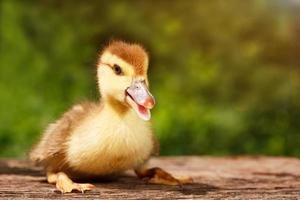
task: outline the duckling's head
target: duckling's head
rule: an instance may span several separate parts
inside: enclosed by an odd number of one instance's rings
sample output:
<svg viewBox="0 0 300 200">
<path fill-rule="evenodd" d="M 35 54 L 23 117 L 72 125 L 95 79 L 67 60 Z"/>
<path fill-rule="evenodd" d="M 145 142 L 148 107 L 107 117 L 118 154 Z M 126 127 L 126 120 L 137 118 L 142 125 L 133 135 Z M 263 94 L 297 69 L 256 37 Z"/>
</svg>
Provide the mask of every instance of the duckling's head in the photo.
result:
<svg viewBox="0 0 300 200">
<path fill-rule="evenodd" d="M 118 112 L 123 113 L 132 108 L 137 114 L 141 118 L 144 120 L 149 120 L 151 116 L 150 109 L 154 107 L 155 102 L 154 98 L 149 91 L 149 86 L 147 74 L 148 66 L 148 56 L 145 50 L 139 44 L 132 44 L 121 41 L 114 41 L 104 48 L 100 56 L 97 68 L 97 75 L 99 88 L 103 102 L 109 102 Z"/>
</svg>

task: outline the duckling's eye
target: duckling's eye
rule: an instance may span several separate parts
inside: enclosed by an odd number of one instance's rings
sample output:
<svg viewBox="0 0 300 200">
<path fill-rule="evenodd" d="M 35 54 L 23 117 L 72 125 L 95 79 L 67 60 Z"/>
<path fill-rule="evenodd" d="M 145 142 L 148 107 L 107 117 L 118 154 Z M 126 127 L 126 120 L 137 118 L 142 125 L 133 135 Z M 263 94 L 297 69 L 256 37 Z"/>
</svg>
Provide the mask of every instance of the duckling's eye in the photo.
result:
<svg viewBox="0 0 300 200">
<path fill-rule="evenodd" d="M 117 75 L 122 75 L 122 70 L 120 66 L 116 64 L 114 64 L 113 67 L 114 73 Z"/>
</svg>

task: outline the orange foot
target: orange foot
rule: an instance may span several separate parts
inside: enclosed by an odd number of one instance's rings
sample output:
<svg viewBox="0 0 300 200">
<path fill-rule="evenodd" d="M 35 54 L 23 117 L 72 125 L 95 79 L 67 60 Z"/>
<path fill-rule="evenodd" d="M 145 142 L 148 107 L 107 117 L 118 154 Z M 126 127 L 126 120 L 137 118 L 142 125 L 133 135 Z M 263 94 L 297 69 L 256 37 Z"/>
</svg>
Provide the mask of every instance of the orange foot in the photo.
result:
<svg viewBox="0 0 300 200">
<path fill-rule="evenodd" d="M 57 173 L 49 173 L 47 174 L 47 178 L 49 183 L 56 183 L 56 188 L 62 193 L 69 193 L 74 191 L 78 191 L 83 193 L 86 191 L 87 191 L 91 190 L 95 188 L 95 186 L 91 184 L 85 183 L 80 184 L 78 183 L 73 182 L 65 173 L 61 172 Z"/>
<path fill-rule="evenodd" d="M 187 176 L 183 177 L 184 176 L 176 177 L 172 176 L 171 174 L 161 169 L 161 168 L 156 167 L 154 168 L 138 170 L 135 170 L 135 172 L 139 178 L 145 179 L 146 178 L 149 183 L 157 184 L 170 185 L 179 185 L 193 183 L 193 179 L 192 178 Z"/>
</svg>

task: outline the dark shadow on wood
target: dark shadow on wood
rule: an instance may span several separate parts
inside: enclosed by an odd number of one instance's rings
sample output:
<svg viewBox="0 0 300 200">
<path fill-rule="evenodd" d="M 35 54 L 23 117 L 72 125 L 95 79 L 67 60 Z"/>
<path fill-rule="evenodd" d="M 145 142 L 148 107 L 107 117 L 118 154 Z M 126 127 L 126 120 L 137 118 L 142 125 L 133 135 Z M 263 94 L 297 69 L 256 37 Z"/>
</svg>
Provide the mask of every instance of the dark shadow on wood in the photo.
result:
<svg viewBox="0 0 300 200">
<path fill-rule="evenodd" d="M 135 191 L 135 192 L 147 190 L 154 190 L 164 192 L 178 192 L 184 195 L 204 195 L 208 192 L 218 190 L 219 188 L 215 186 L 207 184 L 197 183 L 188 184 L 179 186 L 171 186 L 155 184 L 150 184 L 134 176 L 124 175 L 122 176 L 121 176 L 117 179 L 104 182 L 101 180 L 94 180 L 92 183 L 96 185 L 101 191 L 101 187 L 103 187 L 113 189 L 121 189 Z"/>
<path fill-rule="evenodd" d="M 119 189 L 123 191 L 125 190 L 130 192 L 136 192 L 148 190 L 162 192 L 177 192 L 183 195 L 205 195 L 209 192 L 221 189 L 213 185 L 197 183 L 188 184 L 180 186 L 171 186 L 154 184 L 150 184 L 134 176 L 126 175 L 122 175 L 118 177 L 114 177 L 111 179 L 104 179 L 82 180 L 76 182 L 85 183 L 91 183 L 95 185 L 97 190 L 101 192 L 101 188 L 110 189 Z M 47 183 L 46 179 L 38 182 L 42 183 Z M 56 189 L 54 192 L 59 194 L 60 192 Z M 88 193 L 92 193 L 96 191 L 88 191 Z M 56 187 L 52 184 L 53 189 Z"/>
</svg>

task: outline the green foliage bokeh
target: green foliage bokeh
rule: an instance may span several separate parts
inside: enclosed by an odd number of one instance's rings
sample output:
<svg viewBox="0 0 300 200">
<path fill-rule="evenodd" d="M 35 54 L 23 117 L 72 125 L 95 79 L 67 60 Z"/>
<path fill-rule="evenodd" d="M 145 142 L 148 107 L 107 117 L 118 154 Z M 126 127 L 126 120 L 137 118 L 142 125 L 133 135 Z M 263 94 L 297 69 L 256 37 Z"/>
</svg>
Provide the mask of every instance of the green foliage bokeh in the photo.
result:
<svg viewBox="0 0 300 200">
<path fill-rule="evenodd" d="M 221 1 L 176 0 L 172 1 L 76 1 L 64 0 L 22 1 L 2 0 L 0 10 L 0 139 L 0 156 L 11 157 L 24 157 L 45 127 L 73 104 L 87 99 L 96 100 L 98 95 L 95 76 L 95 64 L 99 50 L 111 39 L 123 39 L 129 41 L 142 43 L 150 53 L 150 77 L 151 89 L 158 103 L 153 112 L 153 123 L 154 129 L 161 142 L 161 153 L 165 155 L 198 154 L 223 155 L 236 154 L 260 154 L 300 156 L 300 49 L 299 45 L 300 25 L 299 7 L 292 6 L 286 1 L 241 1 L 237 0 Z"/>
</svg>

